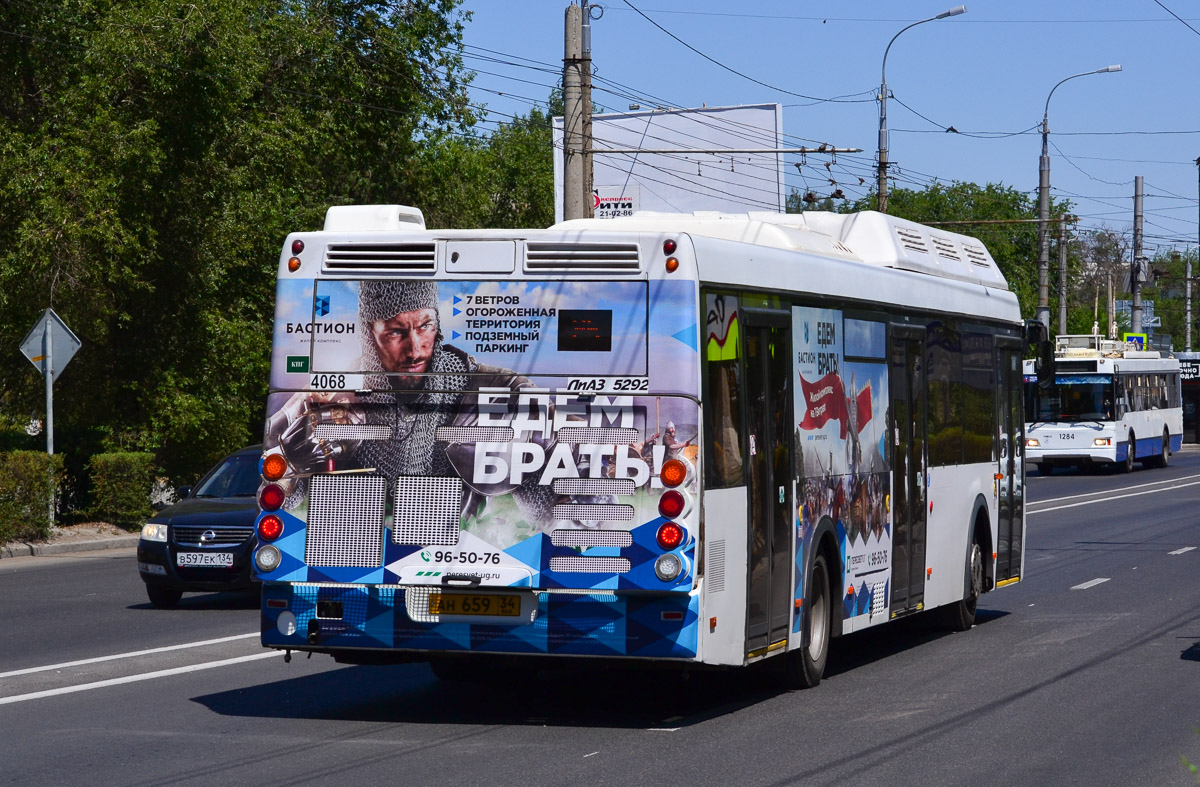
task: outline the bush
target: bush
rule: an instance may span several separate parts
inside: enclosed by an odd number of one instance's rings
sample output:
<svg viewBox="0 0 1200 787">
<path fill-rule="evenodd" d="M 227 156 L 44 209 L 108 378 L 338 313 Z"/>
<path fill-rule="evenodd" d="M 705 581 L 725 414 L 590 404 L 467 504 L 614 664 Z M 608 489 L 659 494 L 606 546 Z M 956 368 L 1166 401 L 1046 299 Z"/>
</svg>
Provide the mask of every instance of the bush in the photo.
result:
<svg viewBox="0 0 1200 787">
<path fill-rule="evenodd" d="M 64 461 L 61 455 L 50 456 L 39 451 L 12 451 L 0 454 L 0 543 L 18 540 L 24 541 L 45 540 L 50 535 L 51 523 L 49 514 L 52 494 L 56 503 L 63 476 Z"/>
<path fill-rule="evenodd" d="M 130 528 L 139 527 L 151 513 L 150 492 L 154 482 L 153 454 L 148 453 L 121 452 L 96 454 L 88 462 L 93 504 L 90 512 L 95 518 L 122 527 Z"/>
</svg>

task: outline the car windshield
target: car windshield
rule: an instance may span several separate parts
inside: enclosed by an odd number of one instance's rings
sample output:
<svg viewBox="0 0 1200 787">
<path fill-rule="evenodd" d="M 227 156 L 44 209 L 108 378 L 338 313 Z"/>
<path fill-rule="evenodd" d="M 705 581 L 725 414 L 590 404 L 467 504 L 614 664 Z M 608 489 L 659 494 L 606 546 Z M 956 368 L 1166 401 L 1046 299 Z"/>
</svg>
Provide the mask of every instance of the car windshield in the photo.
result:
<svg viewBox="0 0 1200 787">
<path fill-rule="evenodd" d="M 257 454 L 240 454 L 228 458 L 201 481 L 194 493 L 194 497 L 252 497 L 257 494 L 260 483 L 260 476 L 258 468 L 259 458 Z"/>
</svg>

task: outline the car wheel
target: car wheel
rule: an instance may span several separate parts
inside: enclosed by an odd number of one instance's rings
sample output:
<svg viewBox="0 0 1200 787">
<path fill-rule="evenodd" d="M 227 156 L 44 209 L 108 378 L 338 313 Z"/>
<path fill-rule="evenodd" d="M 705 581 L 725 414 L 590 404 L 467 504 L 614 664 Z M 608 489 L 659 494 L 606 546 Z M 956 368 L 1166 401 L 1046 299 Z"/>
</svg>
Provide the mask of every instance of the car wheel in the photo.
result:
<svg viewBox="0 0 1200 787">
<path fill-rule="evenodd" d="M 157 608 L 166 609 L 176 607 L 182 596 L 182 592 L 168 587 L 156 585 L 147 585 L 146 589 L 148 597 L 152 605 Z"/>
<path fill-rule="evenodd" d="M 1131 430 L 1128 437 L 1127 450 L 1127 455 L 1123 466 L 1124 472 L 1128 473 L 1134 470 L 1136 440 L 1135 435 Z"/>
<path fill-rule="evenodd" d="M 780 666 L 783 672 L 784 683 L 790 688 L 812 688 L 819 684 L 822 678 L 828 656 L 832 627 L 832 605 L 827 564 L 824 555 L 817 555 L 814 561 L 804 604 L 806 611 L 808 645 L 798 650 L 789 652 L 780 657 Z"/>
<path fill-rule="evenodd" d="M 982 550 L 977 539 L 973 537 L 966 568 L 966 593 L 963 599 L 943 608 L 943 621 L 952 631 L 967 631 L 973 626 L 976 615 L 978 601 L 983 589 L 984 574 Z"/>
</svg>

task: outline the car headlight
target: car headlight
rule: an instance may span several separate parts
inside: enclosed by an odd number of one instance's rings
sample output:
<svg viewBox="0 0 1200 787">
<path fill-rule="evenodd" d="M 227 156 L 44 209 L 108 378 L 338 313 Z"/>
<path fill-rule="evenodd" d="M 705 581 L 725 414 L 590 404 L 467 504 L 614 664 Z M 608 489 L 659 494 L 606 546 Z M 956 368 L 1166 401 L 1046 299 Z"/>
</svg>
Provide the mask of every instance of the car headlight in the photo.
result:
<svg viewBox="0 0 1200 787">
<path fill-rule="evenodd" d="M 168 527 L 166 524 L 148 523 L 142 527 L 141 537 L 147 541 L 167 542 Z"/>
</svg>

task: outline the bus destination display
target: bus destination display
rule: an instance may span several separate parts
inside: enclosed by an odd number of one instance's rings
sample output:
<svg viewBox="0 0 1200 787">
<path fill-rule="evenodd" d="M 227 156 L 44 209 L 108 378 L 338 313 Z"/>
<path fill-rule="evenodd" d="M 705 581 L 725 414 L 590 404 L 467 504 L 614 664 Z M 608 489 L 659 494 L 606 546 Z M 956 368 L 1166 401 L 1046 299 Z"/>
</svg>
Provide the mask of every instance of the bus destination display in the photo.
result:
<svg viewBox="0 0 1200 787">
<path fill-rule="evenodd" d="M 612 344 L 612 310 L 593 310 L 559 309 L 558 351 L 610 352 Z"/>
</svg>

